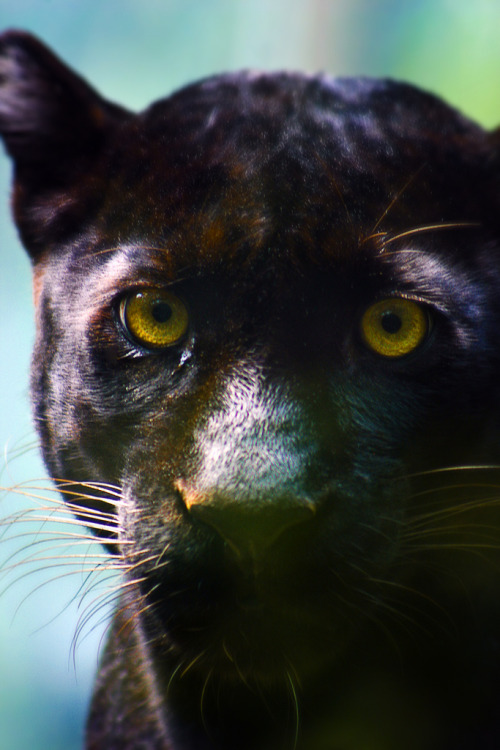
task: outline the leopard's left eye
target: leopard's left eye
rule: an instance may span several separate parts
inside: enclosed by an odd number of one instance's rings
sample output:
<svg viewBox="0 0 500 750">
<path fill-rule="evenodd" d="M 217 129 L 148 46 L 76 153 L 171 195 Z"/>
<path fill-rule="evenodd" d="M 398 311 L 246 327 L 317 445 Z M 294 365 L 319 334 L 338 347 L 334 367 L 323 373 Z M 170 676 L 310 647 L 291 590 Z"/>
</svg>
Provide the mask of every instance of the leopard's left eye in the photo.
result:
<svg viewBox="0 0 500 750">
<path fill-rule="evenodd" d="M 189 321 L 188 311 L 184 303 L 179 297 L 164 289 L 148 289 L 132 293 L 121 300 L 119 308 L 119 314 L 121 322 L 129 336 L 133 341 L 146 348 L 155 349 L 167 348 L 179 342 L 187 332 Z"/>
<path fill-rule="evenodd" d="M 425 340 L 429 331 L 429 316 L 426 310 L 417 302 L 404 298 L 387 298 L 372 305 L 366 310 L 361 320 L 361 332 L 365 344 L 376 353 L 387 358 L 401 358 L 417 349 Z"/>
</svg>

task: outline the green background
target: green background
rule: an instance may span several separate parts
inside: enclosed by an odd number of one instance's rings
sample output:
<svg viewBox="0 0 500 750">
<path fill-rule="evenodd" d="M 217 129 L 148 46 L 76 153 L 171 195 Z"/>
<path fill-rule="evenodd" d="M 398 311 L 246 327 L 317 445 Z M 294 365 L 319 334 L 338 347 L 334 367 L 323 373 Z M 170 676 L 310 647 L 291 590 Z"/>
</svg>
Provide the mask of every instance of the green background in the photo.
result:
<svg viewBox="0 0 500 750">
<path fill-rule="evenodd" d="M 500 119 L 500 0 L 211 0 L 0 0 L 0 28 L 19 27 L 38 34 L 107 96 L 132 108 L 142 108 L 149 102 L 194 79 L 216 72 L 244 67 L 267 69 L 289 68 L 349 75 L 389 76 L 414 82 L 439 94 L 473 118 L 492 128 Z M 81 746 L 82 727 L 104 627 L 102 610 L 84 627 L 74 654 L 71 641 L 86 606 L 79 606 L 79 591 L 86 581 L 79 575 L 61 577 L 62 568 L 37 570 L 26 564 L 0 578 L 0 750 L 72 750 Z M 22 252 L 8 213 L 10 165 L 4 154 L 0 154 L 0 447 L 7 458 L 1 458 L 0 484 L 7 486 L 44 476 L 34 443 L 27 396 L 29 352 L 33 336 L 29 263 Z M 0 566 L 27 555 L 39 537 L 13 538 L 15 530 L 11 527 L 0 544 Z M 17 495 L 4 493 L 0 497 L 0 516 L 9 514 L 24 501 Z"/>
</svg>

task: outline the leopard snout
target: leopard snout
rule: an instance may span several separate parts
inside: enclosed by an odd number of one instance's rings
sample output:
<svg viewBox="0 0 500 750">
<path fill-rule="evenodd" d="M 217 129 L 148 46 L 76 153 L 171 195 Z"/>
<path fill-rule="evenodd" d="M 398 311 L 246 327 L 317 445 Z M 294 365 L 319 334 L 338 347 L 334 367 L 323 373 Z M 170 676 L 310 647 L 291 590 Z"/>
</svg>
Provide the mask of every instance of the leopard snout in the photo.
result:
<svg viewBox="0 0 500 750">
<path fill-rule="evenodd" d="M 190 486 L 183 480 L 177 480 L 176 486 L 191 517 L 194 521 L 210 527 L 224 540 L 238 557 L 250 557 L 256 560 L 263 557 L 282 535 L 293 527 L 306 524 L 314 519 L 317 509 L 315 503 L 307 498 L 296 495 L 287 495 L 283 497 L 240 497 L 236 494 L 231 496 L 213 491 L 200 491 Z"/>
</svg>

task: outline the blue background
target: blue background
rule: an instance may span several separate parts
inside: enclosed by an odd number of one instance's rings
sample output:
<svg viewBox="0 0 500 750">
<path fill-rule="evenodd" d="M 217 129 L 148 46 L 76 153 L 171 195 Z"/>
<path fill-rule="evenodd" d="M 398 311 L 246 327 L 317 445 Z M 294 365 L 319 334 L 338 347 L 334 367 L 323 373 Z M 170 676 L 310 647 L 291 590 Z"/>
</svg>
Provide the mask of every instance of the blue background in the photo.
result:
<svg viewBox="0 0 500 750">
<path fill-rule="evenodd" d="M 323 70 L 339 75 L 365 74 L 406 79 L 434 91 L 489 128 L 500 122 L 500 1 L 491 0 L 259 0 L 0 0 L 0 28 L 19 27 L 38 34 L 107 96 L 132 108 L 142 108 L 149 102 L 194 79 L 219 71 L 241 68 Z M 102 609 L 84 626 L 74 653 L 71 642 L 84 610 L 79 593 L 86 577 L 80 575 L 60 576 L 67 568 L 27 563 L 9 571 L 10 563 L 31 553 L 41 536 L 15 537 L 26 525 L 8 528 L 0 545 L 0 626 L 0 750 L 72 750 L 81 746 L 82 727 L 105 624 Z M 28 395 L 29 352 L 33 336 L 29 262 L 21 249 L 8 212 L 10 165 L 3 152 L 0 156 L 0 447 L 7 458 L 0 458 L 0 485 L 7 487 L 44 476 L 30 421 Z M 0 494 L 0 516 L 5 516 L 31 502 L 13 492 Z M 98 595 L 91 593 L 88 604 Z"/>
</svg>

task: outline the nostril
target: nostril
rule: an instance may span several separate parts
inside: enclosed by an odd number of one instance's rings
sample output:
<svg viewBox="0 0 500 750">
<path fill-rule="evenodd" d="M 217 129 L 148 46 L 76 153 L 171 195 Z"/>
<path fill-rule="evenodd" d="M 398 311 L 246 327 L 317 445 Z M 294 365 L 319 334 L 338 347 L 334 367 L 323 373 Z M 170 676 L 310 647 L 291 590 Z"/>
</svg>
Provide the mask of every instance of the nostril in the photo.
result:
<svg viewBox="0 0 500 750">
<path fill-rule="evenodd" d="M 241 506 L 236 501 L 230 505 L 213 503 L 194 505 L 190 508 L 191 515 L 198 520 L 210 526 L 234 548 L 240 553 L 249 552 L 254 556 L 261 554 L 273 544 L 283 532 L 291 527 L 304 522 L 312 518 L 313 513 L 309 507 L 277 508 L 272 505 L 268 508 L 251 509 Z"/>
<path fill-rule="evenodd" d="M 187 487 L 181 479 L 175 485 L 182 495 L 183 502 L 193 518 L 211 527 L 240 555 L 250 553 L 252 557 L 259 557 L 287 530 L 294 526 L 306 523 L 315 517 L 316 507 L 312 501 L 297 496 L 261 499 L 241 498 L 208 492 L 199 491 Z"/>
</svg>

